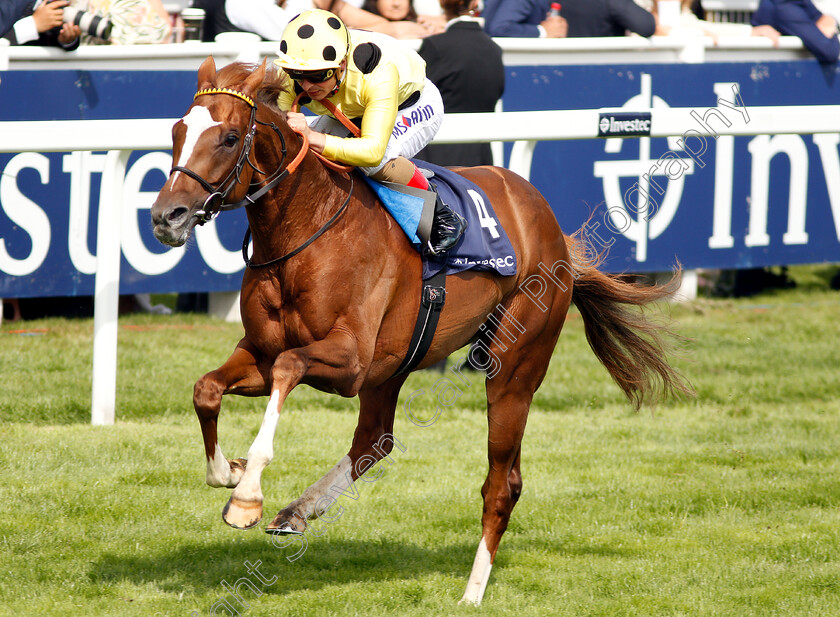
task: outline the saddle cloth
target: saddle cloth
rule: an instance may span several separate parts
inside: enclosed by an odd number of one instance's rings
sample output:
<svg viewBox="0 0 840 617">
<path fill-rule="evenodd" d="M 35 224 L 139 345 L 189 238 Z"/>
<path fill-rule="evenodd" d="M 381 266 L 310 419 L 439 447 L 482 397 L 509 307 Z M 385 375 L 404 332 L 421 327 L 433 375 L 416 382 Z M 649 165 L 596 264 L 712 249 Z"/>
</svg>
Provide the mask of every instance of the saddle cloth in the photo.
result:
<svg viewBox="0 0 840 617">
<path fill-rule="evenodd" d="M 470 181 L 446 168 L 422 161 L 412 160 L 418 167 L 432 172 L 429 182 L 435 189 L 443 202 L 468 221 L 467 230 L 459 241 L 448 253 L 445 260 L 423 260 L 423 281 L 430 278 L 445 268 L 447 275 L 471 269 L 482 271 L 494 271 L 503 276 L 513 275 L 516 271 L 516 256 L 508 237 L 495 215 L 492 205 L 483 190 Z M 397 191 L 364 176 L 385 207 L 398 223 L 414 246 L 421 252 L 422 248 L 417 232 L 424 201 L 422 197 L 417 197 Z"/>
</svg>

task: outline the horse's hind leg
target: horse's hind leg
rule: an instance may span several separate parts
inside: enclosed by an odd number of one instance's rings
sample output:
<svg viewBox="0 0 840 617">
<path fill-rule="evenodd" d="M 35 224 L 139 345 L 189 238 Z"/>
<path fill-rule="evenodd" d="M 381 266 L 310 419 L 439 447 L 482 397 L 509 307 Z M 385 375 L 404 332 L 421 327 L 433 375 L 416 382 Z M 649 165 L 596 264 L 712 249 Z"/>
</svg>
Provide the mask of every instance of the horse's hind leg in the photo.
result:
<svg viewBox="0 0 840 617">
<path fill-rule="evenodd" d="M 406 450 L 393 435 L 394 416 L 400 389 L 406 377 L 399 377 L 371 390 L 359 392 L 360 404 L 359 418 L 350 450 L 327 474 L 306 489 L 302 495 L 282 509 L 267 527 L 265 532 L 274 534 L 293 533 L 302 533 L 308 525 L 307 521 L 321 517 L 326 521 L 336 520 L 342 510 L 337 510 L 328 516 L 326 512 L 342 494 L 355 498 L 357 491 L 354 482 L 378 461 L 388 457 L 394 446 Z"/>
<path fill-rule="evenodd" d="M 267 390 L 266 378 L 269 362 L 260 363 L 258 354 L 244 338 L 226 362 L 219 368 L 206 374 L 195 384 L 193 402 L 201 427 L 207 463 L 206 481 L 209 486 L 235 488 L 243 474 L 246 466 L 245 459 L 228 460 L 224 456 L 218 442 L 217 423 L 223 394 L 232 393 L 250 396 L 258 396 L 266 394 Z"/>
<path fill-rule="evenodd" d="M 489 359 L 491 363 L 486 382 L 488 405 L 488 453 L 489 471 L 481 491 L 483 499 L 482 535 L 462 603 L 480 604 L 483 597 L 498 547 L 522 488 L 522 480 L 519 468 L 522 441 L 531 401 L 545 374 L 569 304 L 569 299 L 560 296 L 557 303 L 544 314 L 532 309 L 530 317 L 522 309 L 527 303 L 518 302 L 519 311 L 511 311 L 505 315 L 515 318 L 517 327 L 508 327 L 509 339 L 497 331 L 496 339 L 505 343 L 505 351 L 495 342 L 489 346 Z"/>
</svg>

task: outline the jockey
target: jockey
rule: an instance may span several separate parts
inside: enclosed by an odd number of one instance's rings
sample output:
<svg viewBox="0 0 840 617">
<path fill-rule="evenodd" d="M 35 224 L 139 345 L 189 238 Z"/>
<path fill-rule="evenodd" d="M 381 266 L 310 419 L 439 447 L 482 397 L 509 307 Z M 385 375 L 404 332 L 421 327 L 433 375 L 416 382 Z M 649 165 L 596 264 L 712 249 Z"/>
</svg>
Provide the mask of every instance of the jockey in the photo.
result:
<svg viewBox="0 0 840 617">
<path fill-rule="evenodd" d="M 425 63 L 416 52 L 387 35 L 355 30 L 351 33 L 337 16 L 325 10 L 306 10 L 289 22 L 284 31 L 275 63 L 284 69 L 290 78 L 279 95 L 278 104 L 281 110 L 290 110 L 296 95 L 305 93 L 300 102 L 318 116 L 310 126 L 303 114 L 289 111 L 286 118 L 290 127 L 306 135 L 313 150 L 334 161 L 355 166 L 374 180 L 391 182 L 430 191 L 429 182 L 408 158 L 416 154 L 432 140 L 442 122 L 443 104 L 438 90 L 425 76 Z M 453 247 L 466 229 L 467 222 L 437 197 L 429 244 L 424 250 L 425 255 L 437 256 Z M 321 102 L 326 99 L 362 129 L 359 138 L 351 138 L 350 133 Z"/>
</svg>

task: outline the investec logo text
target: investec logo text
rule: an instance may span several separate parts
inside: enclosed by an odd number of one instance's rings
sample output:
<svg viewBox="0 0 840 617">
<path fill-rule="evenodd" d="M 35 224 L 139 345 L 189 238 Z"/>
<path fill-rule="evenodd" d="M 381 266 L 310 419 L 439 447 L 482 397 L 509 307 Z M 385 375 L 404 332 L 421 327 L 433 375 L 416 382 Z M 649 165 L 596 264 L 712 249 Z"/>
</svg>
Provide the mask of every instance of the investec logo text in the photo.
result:
<svg viewBox="0 0 840 617">
<path fill-rule="evenodd" d="M 635 243 L 635 260 L 641 263 L 647 260 L 648 242 L 657 238 L 666 231 L 680 204 L 685 178 L 713 163 L 708 173 L 714 183 L 708 248 L 713 249 L 732 249 L 737 246 L 732 222 L 736 196 L 733 187 L 736 180 L 735 135 L 723 133 L 735 124 L 749 125 L 751 118 L 736 82 L 717 82 L 712 86 L 717 99 L 717 106 L 690 111 L 690 123 L 681 137 L 668 138 L 669 150 L 657 157 L 651 155 L 651 139 L 645 136 L 638 140 L 639 154 L 638 158 L 621 160 L 613 158 L 594 162 L 594 175 L 602 180 L 607 212 L 604 222 L 612 235 L 620 234 Z M 777 156 L 786 157 L 788 167 L 787 228 L 780 241 L 785 246 L 808 245 L 810 240 L 806 225 L 809 200 L 809 154 L 804 135 L 788 134 L 759 134 L 750 138 L 745 149 L 749 152 L 746 201 L 748 221 L 742 246 L 748 248 L 771 246 L 768 230 L 771 164 Z M 828 195 L 828 203 L 837 237 L 840 242 L 840 183 L 834 181 L 840 174 L 840 133 L 811 134 L 810 140 L 817 148 Z M 651 95 L 650 77 L 644 74 L 642 93 L 628 100 L 627 106 L 668 107 L 665 101 Z M 606 140 L 605 151 L 613 155 L 621 151 L 623 141 L 618 135 Z M 635 180 L 629 190 L 621 181 L 626 178 Z M 825 209 L 825 202 L 814 200 L 816 207 Z M 618 119 L 620 114 L 603 113 L 608 120 L 611 115 Z"/>
<path fill-rule="evenodd" d="M 622 112 L 620 113 L 599 113 L 599 137 L 622 136 L 648 136 L 651 132 L 651 112 L 644 112 L 632 113 Z"/>
</svg>

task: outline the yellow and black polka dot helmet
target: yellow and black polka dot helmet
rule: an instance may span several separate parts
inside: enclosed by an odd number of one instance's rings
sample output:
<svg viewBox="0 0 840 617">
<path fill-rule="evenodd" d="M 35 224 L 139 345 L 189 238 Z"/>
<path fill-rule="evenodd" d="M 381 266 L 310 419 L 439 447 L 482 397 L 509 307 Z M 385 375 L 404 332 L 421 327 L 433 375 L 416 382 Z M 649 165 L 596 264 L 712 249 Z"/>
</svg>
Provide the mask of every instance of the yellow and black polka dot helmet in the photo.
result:
<svg viewBox="0 0 840 617">
<path fill-rule="evenodd" d="M 333 68 L 337 68 L 348 53 L 350 42 L 349 33 L 344 23 L 334 14 L 326 10 L 312 9 L 301 13 L 290 21 L 285 28 L 281 39 L 276 64 L 284 69 L 299 71 L 313 71 Z"/>
</svg>

